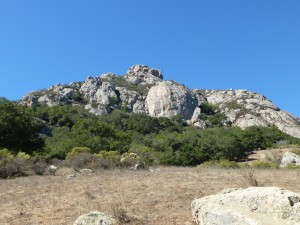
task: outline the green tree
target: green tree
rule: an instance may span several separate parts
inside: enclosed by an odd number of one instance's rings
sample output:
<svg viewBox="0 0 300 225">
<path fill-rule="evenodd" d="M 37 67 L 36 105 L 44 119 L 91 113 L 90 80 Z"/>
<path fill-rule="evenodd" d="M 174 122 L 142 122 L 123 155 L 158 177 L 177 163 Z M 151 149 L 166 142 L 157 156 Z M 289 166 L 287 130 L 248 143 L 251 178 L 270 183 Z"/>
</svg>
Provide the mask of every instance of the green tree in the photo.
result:
<svg viewBox="0 0 300 225">
<path fill-rule="evenodd" d="M 40 120 L 34 117 L 27 112 L 25 107 L 17 105 L 9 101 L 4 98 L 0 98 L 0 148 L 7 148 L 11 150 L 15 154 L 21 151 L 29 154 L 35 151 L 41 150 L 44 146 L 44 142 L 40 135 L 41 131 L 45 126 Z"/>
</svg>

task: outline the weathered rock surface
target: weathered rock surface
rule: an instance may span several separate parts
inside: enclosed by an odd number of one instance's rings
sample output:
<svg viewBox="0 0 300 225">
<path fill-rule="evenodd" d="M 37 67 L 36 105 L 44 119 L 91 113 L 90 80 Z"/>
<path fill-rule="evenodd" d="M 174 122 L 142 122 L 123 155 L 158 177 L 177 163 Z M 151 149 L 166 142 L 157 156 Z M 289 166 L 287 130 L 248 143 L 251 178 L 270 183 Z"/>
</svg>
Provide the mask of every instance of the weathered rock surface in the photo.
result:
<svg viewBox="0 0 300 225">
<path fill-rule="evenodd" d="M 282 158 L 281 161 L 281 166 L 285 166 L 292 165 L 300 165 L 300 156 L 294 153 L 290 152 L 285 152 L 285 153 Z"/>
<path fill-rule="evenodd" d="M 122 106 L 127 108 L 128 111 L 136 113 L 145 113 L 145 101 L 146 97 L 133 90 L 128 90 L 127 88 L 123 87 L 116 87 L 117 92 L 118 90 L 120 101 L 122 102 Z"/>
<path fill-rule="evenodd" d="M 144 65 L 137 65 L 133 66 L 129 69 L 124 77 L 127 82 L 134 84 L 139 84 L 143 85 L 148 84 L 155 84 L 162 81 L 163 80 L 163 76 L 160 70 L 154 69 Z"/>
<path fill-rule="evenodd" d="M 296 117 L 285 111 L 281 110 L 269 100 L 265 97 L 257 93 L 244 90 L 235 90 L 218 91 L 212 90 L 214 91 L 205 91 L 204 95 L 208 102 L 213 104 L 217 104 L 221 108 L 221 112 L 225 113 L 228 119 L 232 124 L 233 126 L 237 126 L 243 128 L 255 125 L 258 126 L 270 126 L 275 125 L 282 131 L 292 136 L 300 138 L 300 125 L 299 121 Z"/>
<path fill-rule="evenodd" d="M 246 189 L 227 189 L 217 194 L 194 200 L 191 205 L 193 218 L 197 224 L 206 225 L 284 225 L 300 225 L 300 195 L 287 190 L 285 190 L 275 187 L 251 187 Z"/>
<path fill-rule="evenodd" d="M 160 70 L 154 69 L 144 65 L 135 65 L 130 68 L 124 76 L 118 76 L 112 73 L 107 73 L 100 76 L 92 77 L 88 77 L 86 81 L 82 82 L 74 82 L 67 85 L 58 84 L 44 90 L 28 93 L 19 103 L 28 106 L 39 104 L 45 104 L 49 106 L 66 105 L 80 105 L 94 114 L 99 115 L 112 112 L 115 109 L 123 109 L 129 112 L 138 113 L 146 113 L 152 116 L 163 117 L 170 117 L 176 115 L 183 115 L 184 119 L 191 125 L 197 126 L 201 128 L 206 128 L 206 122 L 202 119 L 200 107 L 203 102 L 208 102 L 214 104 L 219 105 L 220 111 L 226 115 L 227 119 L 224 123 L 243 128 L 255 125 L 260 126 L 276 126 L 282 131 L 292 136 L 300 138 L 300 120 L 294 116 L 280 109 L 264 96 L 256 93 L 244 90 L 227 90 L 223 91 L 209 90 L 194 90 L 192 91 L 185 86 L 172 81 L 163 81 L 163 76 Z"/>
<path fill-rule="evenodd" d="M 169 117 L 177 115 L 183 115 L 184 119 L 189 120 L 191 119 L 194 113 L 195 109 L 198 105 L 198 101 L 194 94 L 185 86 L 180 84 L 173 81 L 166 81 L 158 83 L 156 86 L 154 86 L 150 89 L 147 96 L 146 101 L 147 112 L 152 116 L 163 117 Z"/>
<path fill-rule="evenodd" d="M 79 216 L 73 225 L 112 225 L 116 224 L 116 220 L 112 217 L 102 212 L 94 211 L 84 215 Z"/>
</svg>

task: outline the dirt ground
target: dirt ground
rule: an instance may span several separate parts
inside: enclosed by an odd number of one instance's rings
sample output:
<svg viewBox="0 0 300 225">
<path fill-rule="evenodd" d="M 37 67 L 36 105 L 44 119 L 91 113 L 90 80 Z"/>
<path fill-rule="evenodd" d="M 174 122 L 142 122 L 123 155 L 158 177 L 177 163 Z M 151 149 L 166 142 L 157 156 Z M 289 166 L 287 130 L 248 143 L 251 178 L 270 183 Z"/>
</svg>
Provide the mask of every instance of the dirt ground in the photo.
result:
<svg viewBox="0 0 300 225">
<path fill-rule="evenodd" d="M 95 210 L 114 215 L 124 211 L 131 220 L 128 224 L 163 225 L 194 225 L 190 212 L 190 204 L 193 199 L 198 198 L 218 192 L 225 188 L 234 187 L 245 187 L 249 186 L 247 182 L 243 177 L 240 169 L 208 169 L 165 167 L 159 167 L 152 171 L 146 170 L 137 171 L 123 170 L 105 170 L 85 175 L 79 175 L 69 179 L 65 178 L 73 172 L 66 169 L 61 169 L 56 176 L 33 176 L 4 180 L 0 180 L 0 225 L 35 225 L 39 224 L 56 225 L 72 225 L 78 216 Z M 269 170 L 253 170 L 255 176 L 263 186 L 276 186 L 300 193 L 299 170 L 267 169 Z"/>
<path fill-rule="evenodd" d="M 268 161 L 268 159 L 273 160 L 280 160 L 284 154 L 285 152 L 289 152 L 293 150 L 293 148 L 279 148 L 277 149 L 260 150 L 254 151 L 248 155 L 247 161 L 245 163 L 251 164 L 257 161 Z"/>
</svg>

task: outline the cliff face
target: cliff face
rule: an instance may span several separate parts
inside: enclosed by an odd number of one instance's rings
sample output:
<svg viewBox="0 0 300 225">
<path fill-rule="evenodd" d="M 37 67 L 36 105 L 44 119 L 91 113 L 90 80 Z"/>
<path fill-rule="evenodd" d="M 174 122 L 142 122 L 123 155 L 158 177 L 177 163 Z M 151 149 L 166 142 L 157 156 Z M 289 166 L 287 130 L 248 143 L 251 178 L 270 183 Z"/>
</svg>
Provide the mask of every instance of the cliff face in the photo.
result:
<svg viewBox="0 0 300 225">
<path fill-rule="evenodd" d="M 117 76 L 113 73 L 109 73 L 94 77 L 88 77 L 86 81 L 82 82 L 75 82 L 68 85 L 63 85 L 59 84 L 52 86 L 46 90 L 32 92 L 24 96 L 20 103 L 29 106 L 37 104 L 46 104 L 50 106 L 69 104 L 74 105 L 81 105 L 94 114 L 98 115 L 111 112 L 115 109 L 120 108 L 135 113 L 146 113 L 152 116 L 163 117 L 168 117 L 176 115 L 183 115 L 184 119 L 190 124 L 204 128 L 206 123 L 202 120 L 200 106 L 205 102 L 211 103 L 219 106 L 221 112 L 225 114 L 229 123 L 234 126 L 244 128 L 255 125 L 262 126 L 270 126 L 275 125 L 282 131 L 295 137 L 300 138 L 300 123 L 299 119 L 287 112 L 281 110 L 269 100 L 260 94 L 244 90 L 228 90 L 224 91 L 208 90 L 191 90 L 185 86 L 173 81 L 163 81 L 163 76 L 160 70 L 155 69 L 142 65 L 135 65 L 130 68 L 124 76 Z"/>
</svg>

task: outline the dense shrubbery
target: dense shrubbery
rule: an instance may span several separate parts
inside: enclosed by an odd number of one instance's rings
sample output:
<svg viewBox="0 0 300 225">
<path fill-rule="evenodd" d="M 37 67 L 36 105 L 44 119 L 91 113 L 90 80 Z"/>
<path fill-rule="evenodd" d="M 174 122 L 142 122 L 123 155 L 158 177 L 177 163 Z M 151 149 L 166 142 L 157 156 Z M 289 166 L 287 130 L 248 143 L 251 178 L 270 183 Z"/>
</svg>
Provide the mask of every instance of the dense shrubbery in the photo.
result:
<svg viewBox="0 0 300 225">
<path fill-rule="evenodd" d="M 201 117 L 205 122 L 208 127 L 220 127 L 224 126 L 226 119 L 226 117 L 224 113 L 219 112 L 219 107 L 216 105 L 211 104 L 207 102 L 205 102 L 200 105 L 201 110 Z"/>
<path fill-rule="evenodd" d="M 36 152 L 43 149 L 44 143 L 40 135 L 40 134 L 45 126 L 40 119 L 37 118 L 30 114 L 29 110 L 22 106 L 18 106 L 7 100 L 3 98 L 0 98 L 0 148 L 7 148 L 11 150 L 15 154 L 21 151 L 28 153 Z"/>
<path fill-rule="evenodd" d="M 202 115 L 207 121 L 210 128 L 203 130 L 194 127 L 188 126 L 181 116 L 177 116 L 170 118 L 159 118 L 151 117 L 145 114 L 135 114 L 116 109 L 110 114 L 98 116 L 89 113 L 81 107 L 63 106 L 48 107 L 44 105 L 27 108 L 21 107 L 2 99 L 0 103 L 0 148 L 8 148 L 15 155 L 28 153 L 35 156 L 41 156 L 45 158 L 58 158 L 62 159 L 69 158 L 74 154 L 73 162 L 79 169 L 85 161 L 91 164 L 99 163 L 105 168 L 114 166 L 118 164 L 122 155 L 127 152 L 137 154 L 141 163 L 147 165 L 155 165 L 159 164 L 188 166 L 197 165 L 210 160 L 226 160 L 235 161 L 243 159 L 252 150 L 269 148 L 278 143 L 300 144 L 300 140 L 283 133 L 275 127 L 264 128 L 260 127 L 250 127 L 244 130 L 235 127 L 223 126 L 225 118 L 215 106 L 207 104 L 202 105 Z M 89 149 L 89 151 L 80 151 L 83 149 Z"/>
</svg>

